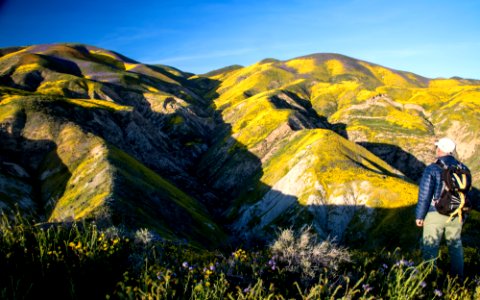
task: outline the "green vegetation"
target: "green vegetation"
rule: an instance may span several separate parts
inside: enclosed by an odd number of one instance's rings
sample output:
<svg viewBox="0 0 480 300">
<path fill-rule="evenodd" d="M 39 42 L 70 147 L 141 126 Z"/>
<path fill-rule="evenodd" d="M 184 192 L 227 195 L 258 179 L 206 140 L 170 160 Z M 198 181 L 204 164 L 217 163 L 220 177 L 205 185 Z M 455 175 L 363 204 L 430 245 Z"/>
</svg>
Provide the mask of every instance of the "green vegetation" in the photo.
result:
<svg viewBox="0 0 480 300">
<path fill-rule="evenodd" d="M 8 143 L 1 144 L 1 158 L 7 157 L 30 177 L 19 178 L 5 167 L 0 175 L 0 207 L 6 208 L 18 203 L 23 213 L 38 207 L 39 218 L 52 223 L 38 223 L 29 218 L 3 215 L 0 231 L 0 298 L 105 298 L 149 299 L 154 298 L 312 299 L 441 298 L 479 298 L 477 245 L 471 235 L 466 237 L 466 258 L 469 280 L 461 283 L 445 275 L 447 259 L 443 248 L 438 270 L 420 260 L 415 245 L 419 234 L 412 225 L 399 234 L 397 229 L 412 223 L 417 186 L 398 171 L 412 161 L 420 169 L 432 160 L 431 142 L 441 134 L 456 138 L 461 156 L 474 172 L 474 183 L 480 179 L 479 132 L 480 89 L 477 81 L 453 78 L 433 80 L 335 54 L 320 54 L 284 61 L 268 59 L 247 67 L 233 66 L 200 75 L 189 74 L 167 66 L 147 66 L 101 48 L 79 45 L 44 45 L 6 51 L 0 58 L 0 126 Z M 279 226 L 313 224 L 327 236 L 344 214 L 329 209 L 355 206 L 352 218 L 346 217 L 345 241 L 352 249 L 343 249 L 329 241 L 318 242 L 306 232 L 297 237 L 292 231 L 283 231 L 276 242 L 265 248 L 248 248 L 241 244 L 225 245 L 230 237 L 219 224 L 227 223 L 253 237 L 265 238 Z M 477 234 L 478 214 L 471 217 L 465 228 Z M 385 245 L 400 245 L 403 250 L 383 249 Z"/>
<path fill-rule="evenodd" d="M 128 218 L 134 218 L 133 227 L 137 224 L 144 224 L 158 231 L 163 237 L 172 239 L 187 238 L 191 243 L 198 244 L 211 248 L 221 243 L 226 237 L 225 233 L 212 220 L 205 207 L 196 200 L 177 187 L 154 172 L 126 153 L 114 147 L 109 147 L 108 159 L 113 169 L 114 186 L 112 198 L 117 199 L 116 207 L 122 211 L 128 212 Z M 127 215 L 122 217 L 127 219 Z"/>
<path fill-rule="evenodd" d="M 17 105 L 14 103 L 10 103 L 12 104 L 0 104 L 0 122 L 2 122 L 6 120 L 7 119 L 14 118 L 17 113 L 19 109 Z"/>
<path fill-rule="evenodd" d="M 126 265 L 128 239 L 120 236 L 114 231 L 110 230 L 100 231 L 94 223 L 76 224 L 35 224 L 31 218 L 24 218 L 19 213 L 11 214 L 2 213 L 0 223 L 0 252 L 1 278 L 0 297 L 4 299 L 31 299 L 39 297 L 46 298 L 80 299 L 91 296 L 93 290 L 100 295 L 108 293 L 117 280 L 121 280 L 121 273 Z"/>
<path fill-rule="evenodd" d="M 466 256 L 468 278 L 463 282 L 449 276 L 446 271 L 445 247 L 438 261 L 438 269 L 434 268 L 431 262 L 422 262 L 416 251 L 404 251 L 397 249 L 368 252 L 343 248 L 329 241 L 318 242 L 308 228 L 297 233 L 290 230 L 279 231 L 276 241 L 266 248 L 246 249 L 235 247 L 214 251 L 208 251 L 158 239 L 146 229 L 140 229 L 135 232 L 113 227 L 103 228 L 95 223 L 37 224 L 30 218 L 15 214 L 3 213 L 0 217 L 0 294 L 3 299 L 36 299 L 40 297 L 62 299 L 179 299 L 415 299 L 477 299 L 480 295 L 480 278 L 474 269 L 480 258 L 479 252 L 467 247 Z"/>
<path fill-rule="evenodd" d="M 109 101 L 93 99 L 66 99 L 67 102 L 87 108 L 95 108 L 104 109 L 112 111 L 132 111 L 133 107 L 116 104 L 116 103 Z"/>
</svg>

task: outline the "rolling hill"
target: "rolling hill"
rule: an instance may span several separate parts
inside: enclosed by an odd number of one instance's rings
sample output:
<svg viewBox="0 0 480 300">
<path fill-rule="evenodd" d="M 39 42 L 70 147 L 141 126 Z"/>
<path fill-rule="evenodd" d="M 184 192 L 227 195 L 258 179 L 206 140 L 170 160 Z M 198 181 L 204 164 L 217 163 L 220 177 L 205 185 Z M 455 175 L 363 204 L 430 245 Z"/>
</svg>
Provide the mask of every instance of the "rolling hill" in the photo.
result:
<svg viewBox="0 0 480 300">
<path fill-rule="evenodd" d="M 480 81 L 457 78 L 431 79 L 337 54 L 315 54 L 284 61 L 269 59 L 244 67 L 236 65 L 196 76 L 168 66 L 145 65 L 108 50 L 77 44 L 56 44 L 0 49 L 0 159 L 0 208 L 10 209 L 15 207 L 37 215 L 48 223 L 94 218 L 110 224 L 127 224 L 133 228 L 149 227 L 165 239 L 185 239 L 200 245 L 218 245 L 233 237 L 248 240 L 268 240 L 278 227 L 301 227 L 309 223 L 323 237 L 333 236 L 345 242 L 371 242 L 386 243 L 398 227 L 413 224 L 412 206 L 416 203 L 417 183 L 425 166 L 434 160 L 432 146 L 435 139 L 445 135 L 453 137 L 458 143 L 458 155 L 473 171 L 474 183 L 478 182 L 480 162 L 478 158 L 479 128 L 477 113 L 480 99 Z M 413 227 L 404 233 L 405 241 L 416 232 Z"/>
</svg>

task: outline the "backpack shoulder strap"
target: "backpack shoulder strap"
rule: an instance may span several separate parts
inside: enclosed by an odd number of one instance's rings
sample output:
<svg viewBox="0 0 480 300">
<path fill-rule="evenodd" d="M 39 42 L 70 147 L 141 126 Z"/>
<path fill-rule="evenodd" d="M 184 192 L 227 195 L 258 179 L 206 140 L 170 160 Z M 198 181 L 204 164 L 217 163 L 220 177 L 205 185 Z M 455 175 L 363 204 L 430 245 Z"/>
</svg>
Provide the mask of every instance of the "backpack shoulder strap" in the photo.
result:
<svg viewBox="0 0 480 300">
<path fill-rule="evenodd" d="M 434 163 L 439 166 L 443 169 L 446 170 L 444 169 L 448 169 L 449 166 L 442 160 L 440 159 L 436 159 L 438 160 Z"/>
<path fill-rule="evenodd" d="M 450 166 L 446 164 L 443 160 L 439 159 L 434 163 L 437 165 L 441 168 L 440 176 L 442 184 L 442 193 L 445 191 L 450 192 L 453 188 L 452 180 L 451 176 L 452 176 L 450 171 L 451 171 Z"/>
</svg>

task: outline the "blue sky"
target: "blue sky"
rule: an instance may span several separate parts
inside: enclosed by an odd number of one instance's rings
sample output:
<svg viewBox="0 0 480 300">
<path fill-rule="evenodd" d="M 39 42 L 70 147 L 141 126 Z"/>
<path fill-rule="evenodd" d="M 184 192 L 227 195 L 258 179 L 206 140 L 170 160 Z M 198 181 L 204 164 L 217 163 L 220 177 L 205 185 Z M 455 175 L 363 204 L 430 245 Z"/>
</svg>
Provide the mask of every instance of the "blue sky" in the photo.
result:
<svg viewBox="0 0 480 300">
<path fill-rule="evenodd" d="M 338 1 L 324 0 L 302 0 L 280 1 L 267 0 L 187 1 L 154 1 L 146 0 L 128 1 L 118 0 L 114 1 L 88 0 L 81 1 L 55 0 L 0 0 L 0 47 L 27 45 L 43 43 L 74 42 L 89 44 L 116 51 L 140 62 L 167 64 L 188 72 L 201 73 L 234 64 L 249 65 L 266 58 L 275 58 L 283 60 L 314 53 L 328 52 L 339 53 L 399 70 L 410 71 L 426 77 L 460 77 L 480 79 L 480 1 L 409 0 L 395 1 L 365 0 Z"/>
</svg>

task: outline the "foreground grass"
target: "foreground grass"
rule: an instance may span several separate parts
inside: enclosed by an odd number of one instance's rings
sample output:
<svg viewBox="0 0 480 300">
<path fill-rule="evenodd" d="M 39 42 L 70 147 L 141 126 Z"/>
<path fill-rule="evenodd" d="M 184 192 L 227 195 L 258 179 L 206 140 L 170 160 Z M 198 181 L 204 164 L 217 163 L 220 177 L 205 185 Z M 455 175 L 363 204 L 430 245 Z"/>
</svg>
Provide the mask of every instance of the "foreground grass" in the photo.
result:
<svg viewBox="0 0 480 300">
<path fill-rule="evenodd" d="M 421 262 L 416 253 L 404 253 L 400 250 L 369 253 L 341 248 L 328 241 L 318 242 L 308 230 L 298 233 L 288 230 L 281 231 L 276 242 L 264 249 L 208 251 L 162 240 L 144 228 L 133 233 L 114 228 L 100 228 L 94 223 L 84 223 L 36 225 L 31 221 L 18 215 L 1 215 L 0 222 L 0 298 L 5 299 L 35 299 L 44 297 L 51 299 L 294 299 L 480 299 L 480 277 L 470 268 L 467 280 L 462 282 L 450 277 L 442 271 L 447 261 L 441 257 L 436 270 L 431 262 Z M 466 249 L 467 262 L 479 261 L 479 252 Z"/>
</svg>

